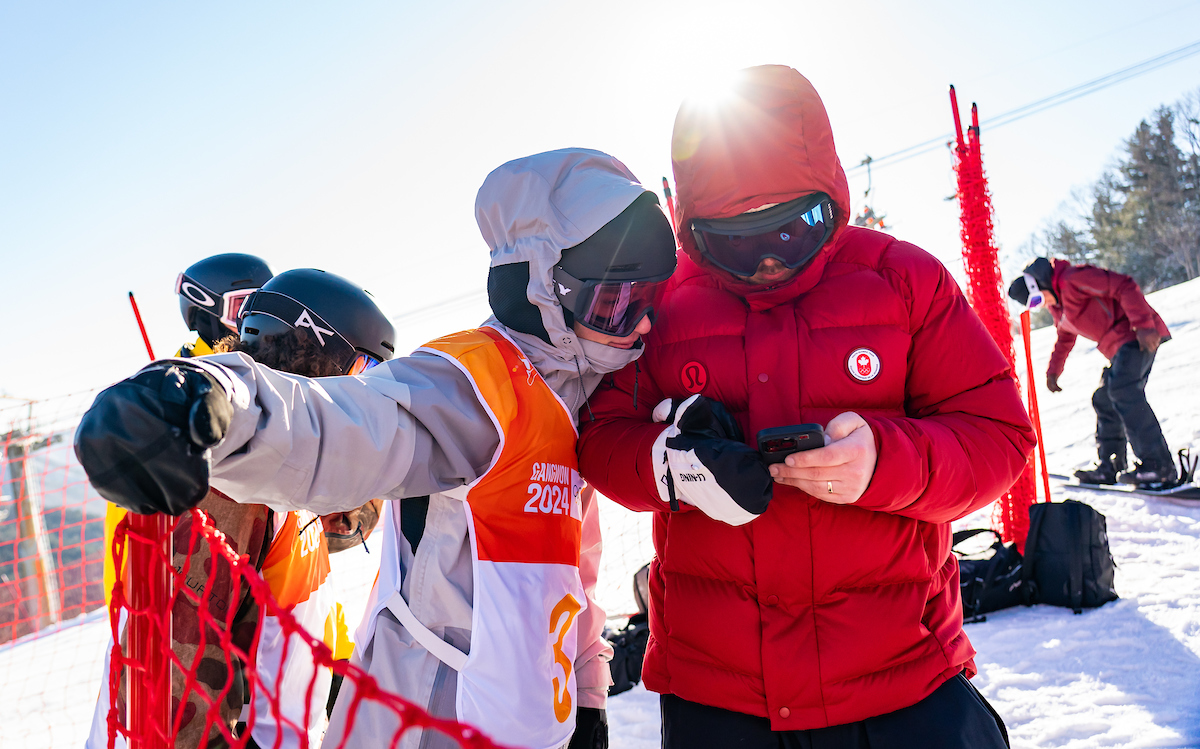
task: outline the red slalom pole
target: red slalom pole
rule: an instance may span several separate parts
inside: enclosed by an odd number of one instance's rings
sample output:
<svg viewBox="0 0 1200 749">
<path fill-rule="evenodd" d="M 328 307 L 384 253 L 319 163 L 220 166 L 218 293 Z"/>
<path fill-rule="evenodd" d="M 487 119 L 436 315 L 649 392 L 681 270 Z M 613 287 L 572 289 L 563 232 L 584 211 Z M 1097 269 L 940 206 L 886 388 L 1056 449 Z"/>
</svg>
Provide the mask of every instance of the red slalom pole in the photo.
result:
<svg viewBox="0 0 1200 749">
<path fill-rule="evenodd" d="M 1051 501 L 1048 467 L 1046 461 L 1042 428 L 1034 380 L 1034 373 L 1031 350 L 1031 313 L 1026 309 L 1020 316 L 1027 368 L 1027 377 L 1029 392 L 1029 413 L 1032 419 L 1036 435 L 1043 482 L 1045 502 Z"/>
<path fill-rule="evenodd" d="M 949 91 L 953 111 L 956 136 L 956 142 L 959 149 L 963 149 L 965 146 L 960 118 L 959 107 L 957 101 L 956 91 L 955 87 L 951 85 Z"/>
<path fill-rule="evenodd" d="M 129 291 L 128 297 L 145 345 L 147 351 L 149 356 L 152 361 L 156 359 L 150 342 L 137 304 L 133 292 Z"/>
<path fill-rule="evenodd" d="M 172 559 L 174 518 L 162 513 L 147 515 L 131 513 L 127 517 L 127 562 L 124 582 L 129 611 L 127 623 L 129 663 L 126 667 L 127 703 L 126 725 L 130 749 L 167 749 L 173 744 L 169 736 L 172 727 L 171 670 L 167 652 L 171 645 L 172 620 L 169 608 L 172 584 L 169 565 Z M 130 290 L 128 297 L 150 359 L 156 359 L 134 295 Z"/>
</svg>

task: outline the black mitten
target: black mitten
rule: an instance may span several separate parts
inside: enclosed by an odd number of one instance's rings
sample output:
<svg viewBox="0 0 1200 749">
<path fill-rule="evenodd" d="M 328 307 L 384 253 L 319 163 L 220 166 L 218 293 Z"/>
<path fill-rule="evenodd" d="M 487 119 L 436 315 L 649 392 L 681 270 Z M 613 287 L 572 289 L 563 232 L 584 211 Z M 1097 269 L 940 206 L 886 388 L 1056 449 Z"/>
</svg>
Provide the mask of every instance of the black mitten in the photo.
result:
<svg viewBox="0 0 1200 749">
<path fill-rule="evenodd" d="M 602 709 L 579 707 L 576 712 L 576 728 L 567 749 L 608 749 L 608 731 L 606 711 Z"/>
<path fill-rule="evenodd" d="M 712 518 L 736 526 L 749 522 L 765 511 L 773 495 L 774 480 L 756 450 L 744 444 L 741 428 L 721 403 L 695 394 L 678 404 L 666 399 L 656 407 L 653 416 L 656 421 L 667 421 L 671 424 L 654 443 L 652 455 L 661 498 L 666 502 L 683 501 L 696 507 Z"/>
<path fill-rule="evenodd" d="M 234 413 L 226 389 L 208 372 L 190 363 L 165 361 L 152 364 L 137 374 L 102 391 L 85 414 L 75 433 L 75 452 L 97 492 L 107 500 L 141 515 L 157 512 L 178 515 L 199 503 L 207 493 L 210 471 L 210 447 L 222 441 Z"/>
</svg>

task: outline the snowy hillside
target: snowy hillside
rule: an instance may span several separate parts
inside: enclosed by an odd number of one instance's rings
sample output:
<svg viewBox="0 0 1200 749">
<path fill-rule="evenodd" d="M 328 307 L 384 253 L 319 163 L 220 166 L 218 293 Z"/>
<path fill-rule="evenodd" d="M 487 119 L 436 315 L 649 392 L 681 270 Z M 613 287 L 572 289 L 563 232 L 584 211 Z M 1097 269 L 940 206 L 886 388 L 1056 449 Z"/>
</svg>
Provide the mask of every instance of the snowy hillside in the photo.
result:
<svg viewBox="0 0 1200 749">
<path fill-rule="evenodd" d="M 1018 608 L 990 614 L 986 623 L 968 625 L 967 632 L 978 651 L 976 684 L 1006 719 L 1015 748 L 1200 747 L 1200 508 L 1182 507 L 1157 500 L 1055 488 L 1053 498 L 1086 500 L 1107 516 L 1112 550 L 1118 564 L 1116 584 L 1122 599 L 1079 616 L 1055 607 Z M 99 685 L 101 652 L 107 638 L 107 622 L 100 611 L 53 634 L 0 649 L 0 747 L 80 747 Z M 1152 294 L 1150 300 L 1169 325 L 1175 338 L 1160 349 L 1148 392 L 1171 446 L 1200 448 L 1200 280 Z M 1044 371 L 1053 342 L 1052 328 L 1033 334 L 1033 353 L 1050 469 L 1063 473 L 1093 460 L 1094 416 L 1089 402 L 1105 360 L 1088 341 L 1080 341 L 1059 382 L 1065 391 L 1053 395 L 1044 389 Z M 611 615 L 632 611 L 631 573 L 650 559 L 649 518 L 604 501 L 605 557 L 598 598 Z M 611 745 L 617 749 L 648 749 L 659 746 L 658 698 L 639 687 L 610 701 Z M 375 556 L 353 551 L 332 557 L 343 588 L 359 611 L 374 573 Z M 955 528 L 986 526 L 990 512 L 988 508 L 955 524 Z M 720 626 L 718 611 L 712 626 Z"/>
</svg>

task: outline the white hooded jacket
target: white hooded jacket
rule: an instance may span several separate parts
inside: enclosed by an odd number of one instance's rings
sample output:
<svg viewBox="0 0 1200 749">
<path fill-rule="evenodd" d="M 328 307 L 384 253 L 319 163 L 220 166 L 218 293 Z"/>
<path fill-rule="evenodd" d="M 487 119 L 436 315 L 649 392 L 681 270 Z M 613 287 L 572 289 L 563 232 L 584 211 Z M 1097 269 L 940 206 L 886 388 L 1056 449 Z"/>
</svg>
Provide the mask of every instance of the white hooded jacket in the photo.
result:
<svg viewBox="0 0 1200 749">
<path fill-rule="evenodd" d="M 473 481 L 486 471 L 501 439 L 466 377 L 445 359 L 419 352 L 381 364 L 360 376 L 311 379 L 275 372 L 238 353 L 195 359 L 228 385 L 235 413 L 224 441 L 213 449 L 212 486 L 240 501 L 265 504 L 277 510 L 305 509 L 321 514 L 354 509 L 373 497 L 389 498 L 381 523 L 394 523 L 396 540 L 380 556 L 417 620 L 460 650 L 470 651 L 473 587 L 467 521 L 460 501 L 442 494 Z M 503 265 L 529 268 L 523 300 L 512 285 L 488 282 L 495 316 L 485 322 L 512 338 L 575 417 L 603 375 L 620 369 L 639 356 L 642 347 L 623 350 L 579 339 L 566 324 L 552 287 L 551 271 L 565 249 L 579 244 L 626 209 L 645 190 L 619 160 L 595 151 L 568 148 L 508 162 L 490 174 L 478 194 L 475 215 L 490 249 L 493 279 L 525 278 L 522 273 L 496 272 Z M 360 625 L 355 661 L 390 690 L 443 717 L 454 717 L 455 672 L 424 650 L 385 608 Z M 604 708 L 611 648 L 601 635 L 605 615 L 591 599 L 600 550 L 597 509 L 589 491 L 585 491 L 580 571 L 590 604 L 580 623 L 576 667 L 579 706 Z M 365 701 L 353 724 L 350 746 L 387 745 L 398 726 L 394 714 Z M 416 553 L 402 532 L 399 501 L 430 496 Z M 343 734 L 353 686 L 347 681 L 333 714 L 326 745 L 336 745 Z M 433 749 L 454 745 L 439 734 L 413 730 L 404 734 L 402 749 Z M 372 599 L 391 594 L 377 586 Z"/>
</svg>

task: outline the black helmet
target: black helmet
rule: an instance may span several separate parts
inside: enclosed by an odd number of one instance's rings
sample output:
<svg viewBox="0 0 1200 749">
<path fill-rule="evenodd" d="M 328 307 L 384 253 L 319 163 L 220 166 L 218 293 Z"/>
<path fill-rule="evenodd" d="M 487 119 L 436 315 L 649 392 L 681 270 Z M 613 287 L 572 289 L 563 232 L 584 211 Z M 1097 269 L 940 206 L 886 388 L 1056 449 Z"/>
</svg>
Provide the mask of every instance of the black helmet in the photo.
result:
<svg viewBox="0 0 1200 749">
<path fill-rule="evenodd" d="M 390 359 L 394 353 L 395 330 L 387 317 L 378 307 L 370 293 L 340 276 L 317 269 L 296 269 L 284 272 L 273 278 L 245 301 L 240 322 L 240 339 L 248 344 L 262 336 L 281 334 L 304 328 L 321 346 L 323 351 L 342 366 L 344 373 L 355 374 L 376 363 Z"/>
<path fill-rule="evenodd" d="M 212 256 L 193 264 L 177 277 L 175 292 L 180 296 L 180 310 L 187 327 L 197 333 L 210 346 L 226 335 L 237 332 L 240 307 L 248 296 L 272 278 L 272 273 L 266 262 L 255 256 L 237 253 L 227 253 Z"/>
</svg>

